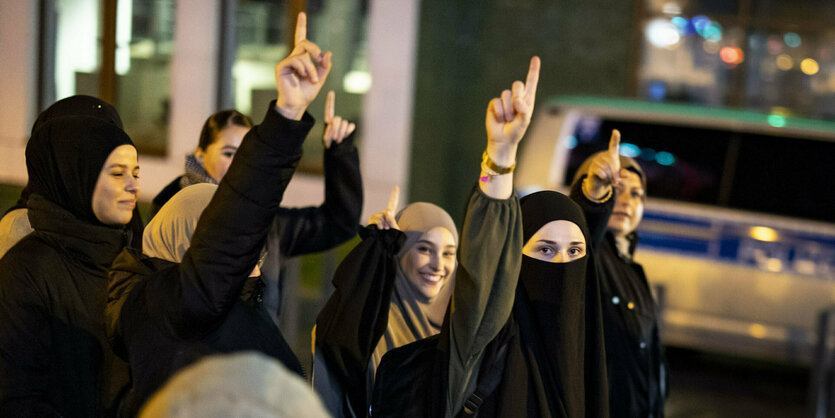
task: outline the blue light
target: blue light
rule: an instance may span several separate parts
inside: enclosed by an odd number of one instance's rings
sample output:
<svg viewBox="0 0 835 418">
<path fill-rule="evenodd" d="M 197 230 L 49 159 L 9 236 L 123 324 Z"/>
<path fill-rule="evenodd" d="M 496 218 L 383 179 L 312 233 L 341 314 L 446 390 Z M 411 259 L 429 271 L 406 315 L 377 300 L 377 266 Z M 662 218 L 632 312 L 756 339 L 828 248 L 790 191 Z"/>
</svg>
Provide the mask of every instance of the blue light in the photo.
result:
<svg viewBox="0 0 835 418">
<path fill-rule="evenodd" d="M 769 115 L 767 119 L 768 123 L 772 126 L 780 128 L 784 127 L 786 124 L 786 120 L 784 117 L 777 115 Z"/>
<path fill-rule="evenodd" d="M 698 34 L 704 36 L 704 32 L 705 30 L 711 22 L 709 18 L 703 15 L 699 15 L 692 18 L 692 22 L 695 29 Z"/>
<path fill-rule="evenodd" d="M 661 151 L 656 154 L 656 160 L 660 165 L 669 166 L 673 165 L 675 162 L 675 157 L 670 153 L 665 151 Z"/>
<path fill-rule="evenodd" d="M 656 152 L 654 149 L 650 148 L 643 148 L 640 155 L 641 159 L 647 161 L 654 161 L 656 157 Z"/>
<path fill-rule="evenodd" d="M 713 42 L 719 42 L 722 38 L 722 30 L 721 25 L 715 22 L 711 22 L 705 29 L 703 33 L 703 37 L 708 41 Z"/>
<path fill-rule="evenodd" d="M 638 157 L 641 153 L 640 147 L 630 143 L 621 143 L 619 151 L 620 155 L 632 158 Z"/>
<path fill-rule="evenodd" d="M 569 149 L 573 149 L 577 146 L 578 142 L 577 138 L 572 135 L 570 136 L 565 137 L 564 142 L 565 140 L 564 144 L 565 148 Z"/>
<path fill-rule="evenodd" d="M 671 23 L 672 23 L 678 28 L 681 33 L 686 33 L 686 28 L 688 24 L 688 20 L 687 19 L 680 16 L 676 16 L 671 19 Z"/>
<path fill-rule="evenodd" d="M 666 95 L 666 84 L 661 81 L 651 81 L 649 84 L 649 95 L 652 100 L 657 101 L 662 101 Z"/>
<path fill-rule="evenodd" d="M 787 46 L 794 48 L 800 46 L 802 41 L 800 36 L 796 33 L 792 32 L 787 32 L 789 33 L 784 34 L 784 42 L 785 42 Z"/>
</svg>

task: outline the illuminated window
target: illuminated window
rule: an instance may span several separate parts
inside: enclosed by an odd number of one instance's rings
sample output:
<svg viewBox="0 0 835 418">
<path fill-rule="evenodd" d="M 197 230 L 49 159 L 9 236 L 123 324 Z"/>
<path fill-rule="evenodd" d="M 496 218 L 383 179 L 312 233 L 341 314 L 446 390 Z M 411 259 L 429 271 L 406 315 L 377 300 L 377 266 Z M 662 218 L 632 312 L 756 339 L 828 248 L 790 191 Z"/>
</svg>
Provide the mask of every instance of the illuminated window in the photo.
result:
<svg viewBox="0 0 835 418">
<path fill-rule="evenodd" d="M 288 2 L 269 0 L 227 0 L 224 11 L 227 30 L 223 36 L 222 67 L 219 108 L 234 108 L 259 120 L 270 101 L 276 98 L 274 67 L 276 63 L 288 55 L 292 46 L 296 17 Z M 363 0 L 326 1 L 307 2 L 306 9 L 308 17 L 308 37 L 326 51 L 332 51 L 334 57 L 333 66 L 323 91 L 333 90 L 337 93 L 336 104 L 337 114 L 357 122 L 361 114 L 362 98 L 372 82 L 365 59 L 366 22 L 368 2 Z M 322 173 L 322 152 L 321 141 L 305 141 L 303 158 L 298 170 L 313 173 Z M 308 109 L 318 121 L 322 121 L 325 94 L 321 94 Z M 322 137 L 322 124 L 318 122 L 309 136 Z"/>
<path fill-rule="evenodd" d="M 835 28 L 830 24 L 835 18 L 835 4 L 827 0 L 803 0 L 795 1 L 767 0 L 749 1 L 727 0 L 645 0 L 642 23 L 642 56 L 638 74 L 638 96 L 649 100 L 663 102 L 682 102 L 713 106 L 742 107 L 775 114 L 780 117 L 800 116 L 835 120 Z"/>
<path fill-rule="evenodd" d="M 130 135 L 140 152 L 159 155 L 165 154 L 168 122 L 169 84 L 169 66 L 172 51 L 174 19 L 174 0 L 135 0 L 129 1 L 101 0 L 57 0 L 45 2 L 43 24 L 40 101 L 40 109 L 45 108 L 57 100 L 76 94 L 95 96 L 114 103 L 120 114 L 126 132 Z M 115 33 L 106 34 L 102 29 L 103 9 L 115 6 Z M 115 36 L 116 50 L 103 51 L 103 39 Z M 113 68 L 102 68 L 102 56 L 108 54 L 113 58 Z M 106 92 L 103 84 L 115 85 L 114 91 Z"/>
</svg>

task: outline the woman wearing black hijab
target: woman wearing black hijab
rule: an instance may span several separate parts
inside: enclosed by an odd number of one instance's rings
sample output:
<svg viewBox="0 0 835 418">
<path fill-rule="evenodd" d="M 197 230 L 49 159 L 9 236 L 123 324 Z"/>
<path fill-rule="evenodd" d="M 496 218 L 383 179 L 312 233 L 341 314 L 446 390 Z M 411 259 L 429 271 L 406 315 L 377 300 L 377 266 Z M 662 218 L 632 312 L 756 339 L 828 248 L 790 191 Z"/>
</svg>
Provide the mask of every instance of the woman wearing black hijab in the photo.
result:
<svg viewBox="0 0 835 418">
<path fill-rule="evenodd" d="M 489 104 L 486 121 L 488 139 L 478 186 L 471 195 L 463 227 L 452 307 L 439 338 L 432 341 L 425 340 L 388 352 L 379 366 L 371 408 L 371 416 L 398 416 L 607 417 L 608 401 L 599 299 L 589 239 L 582 212 L 570 199 L 556 192 L 542 192 L 518 201 L 513 194 L 513 173 L 517 148 L 531 120 L 540 65 L 536 56 L 531 63 L 526 83 L 514 82 L 512 91 L 506 90 Z"/>
<path fill-rule="evenodd" d="M 74 95 L 58 101 L 39 114 L 32 127 L 31 135 L 44 124 L 57 118 L 68 116 L 88 116 L 112 123 L 122 130 L 122 121 L 116 109 L 106 102 L 94 97 L 83 95 Z M 7 210 L 0 221 L 0 258 L 15 244 L 33 230 L 28 220 L 26 203 L 31 192 L 29 184 L 22 190 L 21 195 L 16 204 Z M 142 232 L 142 220 L 136 208 L 128 228 L 131 228 L 133 240 L 128 244 L 136 248 L 140 248 Z"/>
<path fill-rule="evenodd" d="M 86 417 L 109 415 L 127 381 L 127 366 L 114 356 L 107 343 L 104 333 L 104 314 L 108 268 L 116 256 L 131 239 L 131 231 L 126 227 L 133 217 L 138 193 L 138 167 L 136 150 L 128 136 L 113 123 L 89 116 L 66 116 L 47 121 L 35 131 L 26 148 L 26 161 L 29 178 L 28 217 L 34 230 L 14 246 L 0 261 L 0 317 L 4 321 L 0 331 L 0 416 L 47 416 Z"/>
</svg>

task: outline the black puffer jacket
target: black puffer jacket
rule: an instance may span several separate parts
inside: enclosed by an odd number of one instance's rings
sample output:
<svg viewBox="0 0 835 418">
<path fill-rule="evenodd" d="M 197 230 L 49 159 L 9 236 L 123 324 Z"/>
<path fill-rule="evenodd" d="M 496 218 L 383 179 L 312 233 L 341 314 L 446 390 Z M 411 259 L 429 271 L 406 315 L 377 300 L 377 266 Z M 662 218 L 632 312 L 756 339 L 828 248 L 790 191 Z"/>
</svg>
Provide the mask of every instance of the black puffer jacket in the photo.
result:
<svg viewBox="0 0 835 418">
<path fill-rule="evenodd" d="M 296 208 L 282 206 L 274 218 L 268 237 L 268 252 L 262 270 L 262 277 L 265 282 L 263 305 L 277 324 L 285 306 L 286 284 L 284 278 L 282 261 L 286 258 L 329 250 L 356 236 L 359 225 L 363 202 L 363 193 L 357 148 L 354 145 L 354 134 L 351 134 L 340 143 L 333 142 L 323 153 L 325 192 L 324 201 L 321 205 Z M 176 178 L 153 198 L 151 216 L 153 217 L 167 201 L 182 189 L 181 184 L 184 175 Z"/>
<path fill-rule="evenodd" d="M 29 218 L 35 231 L 19 242 L 0 261 L 0 363 L 0 416 L 77 417 L 110 416 L 119 392 L 128 384 L 127 365 L 114 356 L 105 338 L 104 311 L 107 294 L 107 270 L 128 239 L 124 230 L 94 225 L 81 221 L 61 207 L 35 194 L 28 199 Z"/>
<path fill-rule="evenodd" d="M 134 414 L 146 399 L 173 374 L 206 354 L 247 350 L 257 350 L 281 360 L 288 368 L 302 374 L 301 367 L 277 328 L 245 287 L 250 272 L 255 265 L 284 192 L 301 155 L 301 144 L 314 122 L 308 113 L 298 122 L 283 118 L 271 106 L 263 123 L 250 131 L 245 138 L 232 165 L 199 220 L 188 250 L 180 264 L 143 256 L 127 249 L 115 260 L 111 273 L 107 311 L 108 331 L 115 349 L 129 360 L 134 378 L 133 394 L 125 412 Z"/>
</svg>

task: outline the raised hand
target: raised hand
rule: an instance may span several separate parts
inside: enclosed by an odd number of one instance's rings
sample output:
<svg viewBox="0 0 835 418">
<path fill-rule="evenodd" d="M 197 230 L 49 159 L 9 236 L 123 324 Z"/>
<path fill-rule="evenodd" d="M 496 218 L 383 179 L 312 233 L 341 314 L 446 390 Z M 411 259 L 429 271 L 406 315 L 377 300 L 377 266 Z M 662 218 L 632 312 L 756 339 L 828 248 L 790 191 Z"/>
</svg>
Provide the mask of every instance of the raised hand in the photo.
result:
<svg viewBox="0 0 835 418">
<path fill-rule="evenodd" d="M 355 124 L 343 119 L 339 116 L 334 116 L 335 110 L 335 95 L 334 91 L 329 91 L 327 96 L 325 108 L 325 122 L 326 126 L 323 139 L 326 150 L 330 148 L 332 142 L 340 143 L 355 130 Z"/>
<path fill-rule="evenodd" d="M 586 179 L 583 188 L 584 193 L 589 197 L 596 200 L 602 198 L 608 193 L 609 187 L 617 187 L 620 181 L 620 164 L 619 149 L 621 136 L 619 131 L 615 129 L 612 133 L 607 151 L 596 154 L 593 158 L 589 166 Z"/>
<path fill-rule="evenodd" d="M 400 191 L 398 186 L 394 186 L 392 190 L 386 210 L 371 216 L 368 223 L 370 225 L 372 224 L 377 225 L 378 229 L 384 230 L 391 229 L 400 229 L 395 219 L 395 216 L 398 204 Z"/>
<path fill-rule="evenodd" d="M 512 84 L 512 90 L 504 90 L 499 98 L 493 98 L 489 103 L 486 116 L 486 127 L 488 140 L 487 151 L 491 159 L 500 166 L 510 166 L 515 163 L 516 149 L 527 129 L 533 112 L 540 69 L 540 59 L 534 55 L 530 62 L 526 82 L 516 81 Z"/>
<path fill-rule="evenodd" d="M 284 116 L 290 119 L 300 120 L 309 105 L 317 95 L 324 83 L 331 69 L 331 53 L 326 51 L 323 55 L 319 46 L 306 39 L 306 13 L 300 12 L 297 19 L 294 48 L 289 56 L 278 63 L 275 68 L 276 87 L 278 91 L 277 108 Z"/>
</svg>

